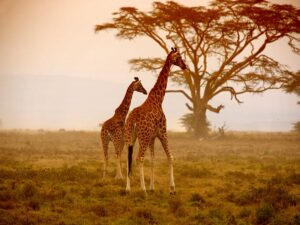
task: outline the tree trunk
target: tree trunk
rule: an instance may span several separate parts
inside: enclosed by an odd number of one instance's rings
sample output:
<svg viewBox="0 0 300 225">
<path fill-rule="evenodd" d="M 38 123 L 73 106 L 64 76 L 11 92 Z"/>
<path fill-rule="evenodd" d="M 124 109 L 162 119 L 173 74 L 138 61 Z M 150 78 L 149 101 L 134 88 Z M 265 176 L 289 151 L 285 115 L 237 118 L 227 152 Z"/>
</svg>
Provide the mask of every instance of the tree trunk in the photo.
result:
<svg viewBox="0 0 300 225">
<path fill-rule="evenodd" d="M 194 134 L 195 138 L 198 138 L 205 137 L 208 135 L 209 127 L 208 128 L 209 124 L 207 121 L 206 114 L 206 108 L 204 108 L 202 107 L 197 110 L 194 110 Z"/>
</svg>

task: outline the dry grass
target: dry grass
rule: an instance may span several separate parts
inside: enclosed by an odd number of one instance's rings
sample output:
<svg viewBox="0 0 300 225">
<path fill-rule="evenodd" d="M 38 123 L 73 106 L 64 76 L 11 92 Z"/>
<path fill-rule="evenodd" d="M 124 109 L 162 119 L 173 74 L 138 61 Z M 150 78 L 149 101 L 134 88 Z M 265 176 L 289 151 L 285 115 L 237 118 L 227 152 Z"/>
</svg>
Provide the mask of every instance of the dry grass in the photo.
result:
<svg viewBox="0 0 300 225">
<path fill-rule="evenodd" d="M 177 192 L 176 196 L 170 196 L 168 190 L 168 169 L 165 155 L 160 145 L 156 143 L 155 187 L 156 191 L 146 196 L 139 191 L 138 173 L 135 166 L 133 170 L 134 181 L 132 185 L 133 191 L 129 196 L 125 192 L 125 181 L 114 181 L 115 167 L 113 148 L 110 149 L 109 179 L 102 180 L 103 154 L 100 147 L 98 133 L 92 132 L 8 132 L 0 132 L 0 224 L 58 224 L 62 225 L 73 224 L 209 224 L 218 224 L 271 224 L 275 225 L 300 224 L 300 137 L 290 133 L 229 133 L 225 139 L 197 141 L 184 134 L 176 133 L 169 133 L 169 143 L 175 159 L 174 169 Z M 145 161 L 145 173 L 147 185 L 149 184 L 149 152 Z M 125 149 L 123 170 L 125 173 Z M 134 154 L 138 153 L 136 148 Z"/>
</svg>

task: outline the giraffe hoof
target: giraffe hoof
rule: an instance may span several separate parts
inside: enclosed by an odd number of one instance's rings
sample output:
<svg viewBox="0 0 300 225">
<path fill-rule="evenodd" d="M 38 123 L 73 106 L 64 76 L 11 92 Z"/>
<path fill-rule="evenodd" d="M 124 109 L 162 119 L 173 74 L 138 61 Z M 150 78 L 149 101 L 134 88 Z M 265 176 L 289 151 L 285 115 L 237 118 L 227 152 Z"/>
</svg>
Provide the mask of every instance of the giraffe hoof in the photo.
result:
<svg viewBox="0 0 300 225">
<path fill-rule="evenodd" d="M 170 189 L 170 195 L 175 195 L 176 193 L 175 187 L 173 186 L 171 186 Z"/>
<path fill-rule="evenodd" d="M 149 192 L 151 194 L 153 194 L 155 192 L 154 189 L 150 189 Z"/>
<path fill-rule="evenodd" d="M 123 180 L 124 178 L 122 173 L 118 173 L 115 175 L 115 179 L 118 179 Z"/>
<path fill-rule="evenodd" d="M 176 195 L 176 191 L 174 190 L 172 191 L 170 191 L 170 195 Z"/>
</svg>

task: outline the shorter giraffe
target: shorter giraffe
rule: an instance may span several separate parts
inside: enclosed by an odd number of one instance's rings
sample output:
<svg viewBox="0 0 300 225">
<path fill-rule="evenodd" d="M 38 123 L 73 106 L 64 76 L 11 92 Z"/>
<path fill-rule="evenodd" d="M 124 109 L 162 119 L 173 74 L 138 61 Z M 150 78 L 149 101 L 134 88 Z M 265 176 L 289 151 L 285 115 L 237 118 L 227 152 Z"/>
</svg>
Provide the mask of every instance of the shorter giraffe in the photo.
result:
<svg viewBox="0 0 300 225">
<path fill-rule="evenodd" d="M 124 98 L 119 107 L 115 110 L 115 114 L 109 119 L 103 123 L 100 136 L 101 136 L 102 143 L 104 154 L 104 160 L 105 158 L 103 173 L 103 178 L 105 177 L 108 163 L 108 146 L 110 141 L 112 141 L 114 145 L 117 163 L 118 164 L 116 178 L 119 179 L 123 179 L 121 168 L 121 155 L 124 145 L 124 129 L 125 121 L 131 102 L 134 91 L 140 92 L 147 95 L 147 92 L 140 81 L 136 76 L 135 79 L 129 86 L 127 90 Z"/>
</svg>

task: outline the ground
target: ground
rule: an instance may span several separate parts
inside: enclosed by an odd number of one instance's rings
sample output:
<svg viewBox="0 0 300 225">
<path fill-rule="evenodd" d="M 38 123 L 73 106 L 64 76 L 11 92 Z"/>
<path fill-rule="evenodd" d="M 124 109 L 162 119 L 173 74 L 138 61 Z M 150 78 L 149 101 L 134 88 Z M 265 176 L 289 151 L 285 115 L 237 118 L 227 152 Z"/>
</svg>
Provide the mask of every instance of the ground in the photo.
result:
<svg viewBox="0 0 300 225">
<path fill-rule="evenodd" d="M 169 133 L 170 148 L 174 156 L 174 174 L 177 192 L 174 196 L 169 194 L 168 186 L 169 182 L 167 159 L 158 141 L 156 142 L 155 185 L 156 189 L 154 193 L 145 194 L 139 191 L 139 179 L 135 160 L 133 166 L 132 194 L 125 193 L 125 181 L 115 180 L 115 162 L 112 146 L 110 146 L 110 160 L 108 178 L 102 179 L 103 155 L 98 132 L 71 132 L 67 131 L 51 132 L 41 130 L 39 131 L 0 131 L 0 225 L 37 224 L 77 225 L 116 224 L 198 224 L 210 225 L 225 224 L 231 225 L 262 224 L 282 225 L 289 224 L 300 224 L 300 137 L 293 133 L 228 133 L 226 137 L 213 140 L 194 140 L 185 134 Z M 145 173 L 147 188 L 149 184 L 150 166 L 148 152 L 145 161 Z M 123 172 L 126 172 L 126 149 L 123 153 Z M 134 156 L 138 153 L 135 147 Z"/>
</svg>

